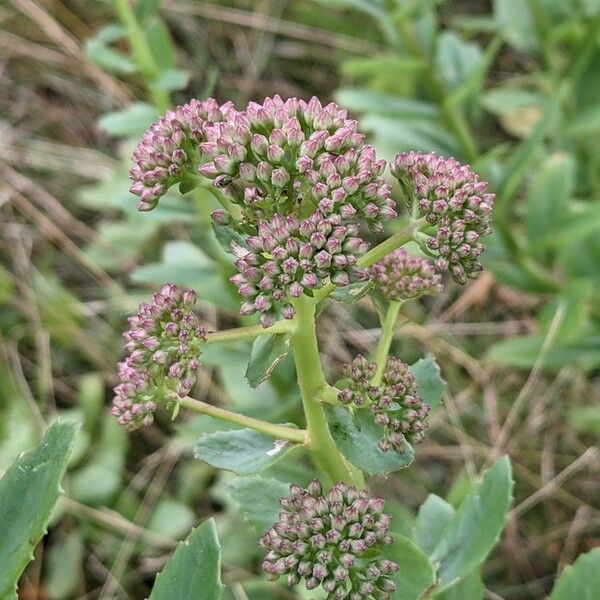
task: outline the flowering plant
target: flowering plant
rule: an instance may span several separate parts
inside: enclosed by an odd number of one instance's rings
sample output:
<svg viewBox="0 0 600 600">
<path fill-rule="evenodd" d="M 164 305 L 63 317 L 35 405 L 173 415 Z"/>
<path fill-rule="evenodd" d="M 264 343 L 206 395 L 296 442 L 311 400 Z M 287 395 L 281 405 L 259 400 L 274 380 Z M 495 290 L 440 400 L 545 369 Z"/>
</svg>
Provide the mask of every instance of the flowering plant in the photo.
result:
<svg viewBox="0 0 600 600">
<path fill-rule="evenodd" d="M 399 314 L 404 302 L 441 292 L 446 271 L 459 285 L 478 276 L 484 237 L 489 231 L 494 196 L 472 170 L 453 159 L 411 152 L 397 155 L 388 168 L 398 185 L 394 188 L 386 177 L 387 161 L 378 158 L 355 122 L 337 104 L 272 97 L 239 110 L 230 103 L 194 100 L 167 113 L 150 128 L 134 151 L 131 192 L 139 197 L 139 210 L 153 210 L 171 186 L 178 185 L 183 194 L 199 186 L 208 188 L 222 206 L 211 214 L 216 237 L 231 255 L 235 272 L 230 281 L 239 293 L 241 318 L 259 316 L 259 323 L 222 331 L 209 331 L 193 310 L 196 293 L 167 283 L 129 321 L 130 329 L 125 333 L 127 358 L 121 363 L 112 412 L 128 430 L 151 424 L 156 411 L 186 408 L 238 426 L 203 435 L 195 449 L 198 459 L 245 476 L 266 470 L 290 450 L 303 449 L 315 477 L 304 487 L 293 481 L 285 494 L 280 480 L 242 476 L 233 483 L 234 494 L 248 520 L 256 525 L 256 492 L 273 521 L 259 540 L 266 553 L 262 567 L 268 579 L 320 590 L 329 600 L 432 597 L 466 580 L 497 541 L 510 500 L 510 471 L 505 459 L 494 464 L 457 510 L 435 496 L 423 506 L 423 530 L 414 541 L 398 533 L 382 499 L 370 493 L 364 475 L 385 475 L 409 465 L 414 455 L 413 445 L 423 440 L 429 415 L 439 402 L 443 384 L 433 359 L 423 359 L 411 367 L 390 352 Z M 204 348 L 223 341 L 255 339 L 249 366 L 250 384 L 257 385 L 270 376 L 279 360 L 291 349 L 303 412 L 297 423 L 274 423 L 218 407 L 191 397 Z M 341 379 L 336 382 L 325 374 L 317 338 L 317 317 L 330 301 L 353 302 L 369 294 L 383 313 L 381 335 L 372 360 L 359 355 L 340 369 Z M 443 504 L 448 524 L 425 542 L 418 537 L 433 526 L 430 504 Z M 454 544 L 465 537 L 465 521 L 472 516 L 489 529 L 466 537 L 462 559 L 456 560 Z M 495 494 L 476 516 L 472 515 L 480 495 L 495 487 Z M 385 237 L 386 224 L 399 220 L 394 234 Z M 373 234 L 384 238 L 372 245 Z"/>
</svg>

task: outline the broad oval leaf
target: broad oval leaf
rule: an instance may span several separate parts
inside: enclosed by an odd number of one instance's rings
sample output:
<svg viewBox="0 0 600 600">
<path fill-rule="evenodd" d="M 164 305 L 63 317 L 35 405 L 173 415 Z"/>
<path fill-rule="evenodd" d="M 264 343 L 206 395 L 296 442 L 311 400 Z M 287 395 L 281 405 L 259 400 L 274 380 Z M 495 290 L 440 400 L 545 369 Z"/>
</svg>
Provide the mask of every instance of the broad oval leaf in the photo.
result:
<svg viewBox="0 0 600 600">
<path fill-rule="evenodd" d="M 494 463 L 485 473 L 482 480 L 475 486 L 458 508 L 446 527 L 442 536 L 431 555 L 432 563 L 439 564 L 438 577 L 439 591 L 447 588 L 481 564 L 498 541 L 506 520 L 506 515 L 512 499 L 512 477 L 509 459 L 505 456 Z"/>
<path fill-rule="evenodd" d="M 406 442 L 406 449 L 404 453 L 400 454 L 392 450 L 384 453 L 378 446 L 382 433 L 382 428 L 376 425 L 368 411 L 360 410 L 353 416 L 348 409 L 341 407 L 328 407 L 327 412 L 331 433 L 339 448 L 346 458 L 357 467 L 373 475 L 384 475 L 404 468 L 411 464 L 414 458 L 414 452 L 412 446 Z"/>
<path fill-rule="evenodd" d="M 373 114 L 369 114 L 361 120 L 364 130 L 372 133 L 374 144 L 385 158 L 391 159 L 396 153 L 413 150 L 424 152 L 436 152 L 442 155 L 461 157 L 461 151 L 457 146 L 456 141 L 453 137 L 437 124 L 429 121 L 415 120 L 410 118 L 402 119 Z"/>
<path fill-rule="evenodd" d="M 253 344 L 250 357 L 245 375 L 248 382 L 251 387 L 255 388 L 268 378 L 279 363 L 288 353 L 290 342 L 290 334 L 274 334 L 265 336 L 258 336 L 255 340 Z"/>
<path fill-rule="evenodd" d="M 409 368 L 415 377 L 418 392 L 424 402 L 432 409 L 440 406 L 441 398 L 445 383 L 440 374 L 440 369 L 435 359 L 430 357 L 419 360 Z"/>
<path fill-rule="evenodd" d="M 65 472 L 73 446 L 77 425 L 71 422 L 57 422 L 49 427 L 39 445 L 29 452 L 20 456 L 6 472 L 0 481 L 0 598 L 6 598 L 14 595 L 18 579 L 29 561 L 33 558 L 33 550 L 44 534 L 53 509 L 60 492 L 60 482 Z"/>
<path fill-rule="evenodd" d="M 213 432 L 203 435 L 199 440 L 195 448 L 194 456 L 214 467 L 231 471 L 241 475 L 245 475 L 259 472 L 274 464 L 296 446 L 285 440 L 278 440 L 248 428 Z"/>
<path fill-rule="evenodd" d="M 393 600 L 417 600 L 422 598 L 423 594 L 435 585 L 435 569 L 428 556 L 410 539 L 401 535 L 393 534 L 393 543 L 385 548 L 383 552 L 385 557 L 397 563 L 401 567 L 394 577 L 397 587 L 396 591 L 393 596 Z"/>
<path fill-rule="evenodd" d="M 459 581 L 445 590 L 432 596 L 434 600 L 482 600 L 484 597 L 484 586 L 479 569 L 473 571 Z"/>
<path fill-rule="evenodd" d="M 218 537 L 215 522 L 212 517 L 191 533 L 184 541 L 180 543 L 162 572 L 158 574 L 152 591 L 149 600 L 188 600 L 192 598 L 211 600 L 219 600 L 222 593 L 221 572 L 221 547 Z"/>
<path fill-rule="evenodd" d="M 363 113 L 374 113 L 402 118 L 433 120 L 439 118 L 439 111 L 437 106 L 423 101 L 403 98 L 366 89 L 343 88 L 337 91 L 335 95 L 340 105 L 350 110 Z"/>
<path fill-rule="evenodd" d="M 531 247 L 549 235 L 553 237 L 563 228 L 568 215 L 568 203 L 574 191 L 575 179 L 575 162 L 570 155 L 556 153 L 548 157 L 536 173 L 532 182 L 525 205 L 526 213 L 527 244 Z"/>
<path fill-rule="evenodd" d="M 522 51 L 532 52 L 537 50 L 539 46 L 539 41 L 536 34 L 537 30 L 534 21 L 534 17 L 529 3 L 522 0 L 494 0 L 494 13 L 498 29 L 500 30 L 506 40 L 515 48 Z"/>
<path fill-rule="evenodd" d="M 184 241 L 173 241 L 165 244 L 161 261 L 143 265 L 135 270 L 131 275 L 131 280 L 137 283 L 144 283 L 161 284 L 168 281 L 177 285 L 185 286 L 194 289 L 197 293 L 200 300 L 210 302 L 225 310 L 235 310 L 239 309 L 239 303 L 233 300 L 232 295 L 224 280 L 216 262 L 205 254 L 198 246 Z"/>
<path fill-rule="evenodd" d="M 480 48 L 477 43 L 464 41 L 459 35 L 452 31 L 446 31 L 440 34 L 437 44 L 437 50 L 435 58 L 435 66 L 439 77 L 445 84 L 447 90 L 452 91 L 465 82 L 471 73 L 478 68 L 479 63 L 482 59 L 482 53 Z"/>
<path fill-rule="evenodd" d="M 107 40 L 101 35 L 97 35 L 86 42 L 85 48 L 88 58 L 97 65 L 101 67 L 106 71 L 111 73 L 128 74 L 134 73 L 138 70 L 135 62 L 108 45 Z"/>
<path fill-rule="evenodd" d="M 415 532 L 415 542 L 425 553 L 430 554 L 434 550 L 451 518 L 454 514 L 454 508 L 444 500 L 435 494 L 430 494 L 419 509 L 416 521 Z"/>
<path fill-rule="evenodd" d="M 99 127 L 107 133 L 111 135 L 120 137 L 135 136 L 141 135 L 157 118 L 157 109 L 151 105 L 146 103 L 133 103 L 124 110 L 103 115 L 98 122 Z"/>
<path fill-rule="evenodd" d="M 365 282 L 358 282 L 342 287 L 338 287 L 330 294 L 330 298 L 349 304 L 353 304 L 363 297 L 372 289 L 373 285 L 371 281 Z"/>
<path fill-rule="evenodd" d="M 265 531 L 276 522 L 282 509 L 279 503 L 280 499 L 290 495 L 289 486 L 281 481 L 271 478 L 266 478 L 259 476 L 251 476 L 249 477 L 241 477 L 231 482 L 229 487 L 232 498 L 239 506 L 244 519 L 261 533 Z"/>
<path fill-rule="evenodd" d="M 554 586 L 551 594 L 548 600 L 593 600 L 597 599 L 600 588 L 600 548 L 596 548 L 588 553 L 581 555 L 572 565 L 568 566 L 558 579 Z"/>
</svg>

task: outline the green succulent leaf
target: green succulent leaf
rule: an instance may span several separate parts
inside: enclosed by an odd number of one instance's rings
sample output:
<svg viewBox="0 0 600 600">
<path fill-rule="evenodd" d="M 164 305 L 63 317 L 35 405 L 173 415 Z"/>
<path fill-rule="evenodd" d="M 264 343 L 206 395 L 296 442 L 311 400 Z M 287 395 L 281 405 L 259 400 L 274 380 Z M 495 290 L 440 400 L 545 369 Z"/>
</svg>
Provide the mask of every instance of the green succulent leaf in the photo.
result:
<svg viewBox="0 0 600 600">
<path fill-rule="evenodd" d="M 529 52 L 535 52 L 539 45 L 539 40 L 537 39 L 535 21 L 529 3 L 518 0 L 494 0 L 494 13 L 498 29 L 500 30 L 506 40 L 514 47 L 519 50 Z"/>
<path fill-rule="evenodd" d="M 568 213 L 568 204 L 574 190 L 575 180 L 575 163 L 572 157 L 566 154 L 560 154 L 556 153 L 548 157 L 540 167 L 533 180 L 528 195 L 528 200 L 525 205 L 526 211 L 527 244 L 533 247 L 549 235 L 553 238 L 559 233 L 564 226 Z"/>
<path fill-rule="evenodd" d="M 60 482 L 66 470 L 73 446 L 77 425 L 71 422 L 57 422 L 49 427 L 39 445 L 29 452 L 20 456 L 6 472 L 0 482 L 0 598 L 13 597 L 18 579 L 28 563 L 33 557 L 33 550 L 44 534 L 52 512 L 60 493 Z"/>
<path fill-rule="evenodd" d="M 464 577 L 456 583 L 440 593 L 433 594 L 433 600 L 482 600 L 484 597 L 484 585 L 478 568 Z"/>
<path fill-rule="evenodd" d="M 459 35 L 452 31 L 446 31 L 440 35 L 437 44 L 437 52 L 435 58 L 435 66 L 439 77 L 445 84 L 447 90 L 454 90 L 466 81 L 471 73 L 477 69 L 479 63 L 482 59 L 481 49 L 476 43 L 464 41 Z"/>
<path fill-rule="evenodd" d="M 440 404 L 441 398 L 445 383 L 440 374 L 440 369 L 435 359 L 430 357 L 419 360 L 409 368 L 415 377 L 418 392 L 424 402 L 432 409 L 437 408 Z"/>
<path fill-rule="evenodd" d="M 121 484 L 128 444 L 127 434 L 111 415 L 107 415 L 96 450 L 89 463 L 72 473 L 69 490 L 71 498 L 91 506 L 97 506 L 107 503 L 117 494 Z"/>
<path fill-rule="evenodd" d="M 235 310 L 239 309 L 239 304 L 233 301 L 215 261 L 204 253 L 198 246 L 184 241 L 174 241 L 164 244 L 162 261 L 142 265 L 131 274 L 132 281 L 139 283 L 161 284 L 168 281 L 177 285 L 185 286 L 194 289 L 197 293 L 199 299 L 216 304 L 226 310 L 230 309 Z"/>
<path fill-rule="evenodd" d="M 234 429 L 205 434 L 199 440 L 195 449 L 195 457 L 214 467 L 231 471 L 241 475 L 245 475 L 259 472 L 274 464 L 296 447 L 292 443 L 282 440 L 277 440 L 249 428 L 243 429 Z"/>
<path fill-rule="evenodd" d="M 158 115 L 155 107 L 146 103 L 133 103 L 124 110 L 103 115 L 98 122 L 99 127 L 109 134 L 115 136 L 119 137 L 138 136 L 145 132 L 148 127 L 157 119 Z"/>
<path fill-rule="evenodd" d="M 220 225 L 213 221 L 212 220 L 211 224 L 216 240 L 225 252 L 230 254 L 232 244 L 236 244 L 245 248 L 245 240 L 242 235 L 230 227 L 225 225 Z"/>
<path fill-rule="evenodd" d="M 330 294 L 330 298 L 349 304 L 353 304 L 366 295 L 371 289 L 373 284 L 369 281 L 365 282 L 357 282 L 341 288 L 337 288 Z"/>
<path fill-rule="evenodd" d="M 253 344 L 245 376 L 250 386 L 255 388 L 268 378 L 279 363 L 288 353 L 290 342 L 290 334 L 273 334 L 266 336 L 260 336 L 256 338 Z"/>
<path fill-rule="evenodd" d="M 384 453 L 378 446 L 382 436 L 382 429 L 373 420 L 367 410 L 358 410 L 354 416 L 349 410 L 343 407 L 327 407 L 328 419 L 332 435 L 342 453 L 357 467 L 373 475 L 384 475 L 408 467 L 414 458 L 414 452 L 412 447 L 407 441 L 404 453 L 400 454 L 392 450 Z"/>
<path fill-rule="evenodd" d="M 365 89 L 342 88 L 336 92 L 336 100 L 343 106 L 351 110 L 362 113 L 373 113 L 401 118 L 433 120 L 439 117 L 439 110 L 435 105 L 418 100 L 406 99 Z"/>
<path fill-rule="evenodd" d="M 439 591 L 444 590 L 469 573 L 483 562 L 498 540 L 503 529 L 512 497 L 512 477 L 509 459 L 505 456 L 496 461 L 485 473 L 481 481 L 471 490 L 449 521 L 440 540 L 431 554 L 431 561 L 435 564 L 440 564 L 437 572 Z"/>
<path fill-rule="evenodd" d="M 73 531 L 50 546 L 46 556 L 47 572 L 47 592 L 49 600 L 66 600 L 77 597 L 77 590 L 82 583 L 82 577 L 83 573 L 81 567 L 82 563 L 85 559 L 83 542 L 81 534 L 77 531 Z"/>
<path fill-rule="evenodd" d="M 560 576 L 555 584 L 551 594 L 548 600 L 595 600 L 598 596 L 598 591 L 600 588 L 600 548 L 596 548 L 588 553 L 581 555 L 572 565 L 568 566 Z"/>
<path fill-rule="evenodd" d="M 432 553 L 444 532 L 455 511 L 451 505 L 435 494 L 430 494 L 419 509 L 416 521 L 415 536 L 415 542 L 422 550 L 428 554 Z"/>
<path fill-rule="evenodd" d="M 383 550 L 385 557 L 397 563 L 401 567 L 394 577 L 397 587 L 396 591 L 393 596 L 394 600 L 418 600 L 429 589 L 435 584 L 435 569 L 428 556 L 412 541 L 408 538 L 400 535 L 393 534 L 394 542 Z"/>
<path fill-rule="evenodd" d="M 289 496 L 289 486 L 281 481 L 271 478 L 266 478 L 259 476 L 251 476 L 237 478 L 229 484 L 230 493 L 232 498 L 239 506 L 244 519 L 261 533 L 265 531 L 277 521 L 281 508 L 279 502 L 281 498 Z"/>
<path fill-rule="evenodd" d="M 187 539 L 180 543 L 162 572 L 158 574 L 152 591 L 149 600 L 187 600 L 191 598 L 202 598 L 218 600 L 221 596 L 223 587 L 221 581 L 221 547 L 218 537 L 214 519 L 209 519 L 189 535 Z"/>
</svg>

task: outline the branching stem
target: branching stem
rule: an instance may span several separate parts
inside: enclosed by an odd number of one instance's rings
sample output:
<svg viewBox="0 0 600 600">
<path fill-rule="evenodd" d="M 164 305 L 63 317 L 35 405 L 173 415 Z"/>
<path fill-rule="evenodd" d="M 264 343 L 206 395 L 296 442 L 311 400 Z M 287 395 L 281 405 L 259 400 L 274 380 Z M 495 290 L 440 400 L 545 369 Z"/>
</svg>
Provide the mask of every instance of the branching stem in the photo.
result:
<svg viewBox="0 0 600 600">
<path fill-rule="evenodd" d="M 264 328 L 260 325 L 254 325 L 246 327 L 234 328 L 226 330 L 208 333 L 205 344 L 210 344 L 248 339 L 254 338 L 260 336 L 281 333 L 292 333 L 296 328 L 296 322 L 293 320 L 279 320 L 270 327 Z"/>
<path fill-rule="evenodd" d="M 316 300 L 304 295 L 293 302 L 296 312 L 297 328 L 292 337 L 292 343 L 298 379 L 307 426 L 308 440 L 308 448 L 317 467 L 328 475 L 333 482 L 342 481 L 360 488 L 364 487 L 363 474 L 344 458 L 331 436 L 324 409 L 320 400 L 321 393 L 329 388 L 321 366 L 316 335 L 315 318 Z"/>
<path fill-rule="evenodd" d="M 193 411 L 213 417 L 245 427 L 250 428 L 275 438 L 288 440 L 296 443 L 303 444 L 307 443 L 307 431 L 282 425 L 277 425 L 241 414 L 232 412 L 190 397 L 185 397 L 179 400 L 180 405 Z"/>
<path fill-rule="evenodd" d="M 382 378 L 386 362 L 394 335 L 395 326 L 398 314 L 401 306 L 401 302 L 393 302 L 392 300 L 389 304 L 385 319 L 382 325 L 381 333 L 376 351 L 375 361 L 377 366 L 376 372 L 372 382 L 376 386 L 381 383 Z"/>
</svg>

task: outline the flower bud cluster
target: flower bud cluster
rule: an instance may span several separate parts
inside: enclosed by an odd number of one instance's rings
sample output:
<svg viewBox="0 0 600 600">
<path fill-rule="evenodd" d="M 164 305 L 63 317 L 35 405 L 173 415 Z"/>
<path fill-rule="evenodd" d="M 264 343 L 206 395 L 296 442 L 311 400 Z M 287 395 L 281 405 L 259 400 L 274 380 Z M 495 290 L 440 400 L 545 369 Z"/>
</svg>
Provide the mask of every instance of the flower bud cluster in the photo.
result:
<svg viewBox="0 0 600 600">
<path fill-rule="evenodd" d="M 374 422 L 384 430 L 379 446 L 384 453 L 390 449 L 402 454 L 405 449 L 405 439 L 411 443 L 417 443 L 423 440 L 423 432 L 427 426 L 426 421 L 430 408 L 418 394 L 415 379 L 407 364 L 394 357 L 389 357 L 384 368 L 381 385 L 374 385 L 373 381 L 376 371 L 376 364 L 369 361 L 359 354 L 350 364 L 345 365 L 344 372 L 349 380 L 339 393 L 338 398 L 342 404 L 359 408 L 368 407 L 373 416 Z"/>
<path fill-rule="evenodd" d="M 112 412 L 120 424 L 132 429 L 151 423 L 158 402 L 173 392 L 183 397 L 189 392 L 195 381 L 195 373 L 199 367 L 200 344 L 206 340 L 206 332 L 192 310 L 197 298 L 193 290 L 182 290 L 171 284 L 165 284 L 154 296 L 152 302 L 140 304 L 138 313 L 128 319 L 130 329 L 124 333 L 127 358 L 119 364 L 118 371 L 120 383 L 115 387 Z"/>
<path fill-rule="evenodd" d="M 381 293 L 388 301 L 400 301 L 418 297 L 424 295 L 435 295 L 440 293 L 443 288 L 441 276 L 435 272 L 435 267 L 427 259 L 416 257 L 411 257 L 403 248 L 399 248 L 386 256 L 368 269 L 369 276 L 374 282 Z"/>
<path fill-rule="evenodd" d="M 134 182 L 130 189 L 132 193 L 140 197 L 139 210 L 146 211 L 153 209 L 171 185 L 179 181 L 181 176 L 186 172 L 194 174 L 201 159 L 199 145 L 206 140 L 207 132 L 213 124 L 224 120 L 231 110 L 231 102 L 221 106 L 213 99 L 203 101 L 195 100 L 169 111 L 148 129 L 133 154 L 134 165 L 129 172 L 130 178 Z"/>
<path fill-rule="evenodd" d="M 292 586 L 304 579 L 307 590 L 312 590 L 320 585 L 327 594 L 327 600 L 355 600 L 390 599 L 397 586 L 391 577 L 398 569 L 398 564 L 378 557 L 382 548 L 393 541 L 388 534 L 391 517 L 382 513 L 384 501 L 340 482 L 333 486 L 329 493 L 324 493 L 318 480 L 313 480 L 306 490 L 291 484 L 291 496 L 280 500 L 283 510 L 277 523 L 267 531 L 259 543 L 267 552 L 262 566 L 267 575 L 273 580 L 287 574 L 287 584 Z"/>
<path fill-rule="evenodd" d="M 305 292 L 309 293 L 323 286 L 329 279 L 338 286 L 345 286 L 353 282 L 366 280 L 367 272 L 357 266 L 357 258 L 366 252 L 368 244 L 358 237 L 358 224 L 342 225 L 340 215 L 324 216 L 317 211 L 302 222 L 292 216 L 274 215 L 270 222 L 262 221 L 258 224 L 257 235 L 246 238 L 247 248 L 235 247 L 237 274 L 230 279 L 245 300 L 241 309 L 242 315 L 260 313 L 263 326 L 269 326 L 279 314 L 288 319 L 294 318 L 294 310 L 288 299 L 298 297 Z"/>
<path fill-rule="evenodd" d="M 357 121 L 348 119 L 346 111 L 331 103 L 324 107 L 315 96 L 308 102 L 294 98 L 284 101 L 277 95 L 259 104 L 251 101 L 244 111 L 230 113 L 227 120 L 213 127 L 208 140 L 200 145 L 201 152 L 212 160 L 200 166 L 199 173 L 214 180 L 215 186 L 227 190 L 233 200 L 243 207 L 246 221 L 252 223 L 271 219 L 274 214 L 288 215 L 309 214 L 318 208 L 323 215 L 339 214 L 345 221 L 366 222 L 374 231 L 381 231 L 385 221 L 396 216 L 395 203 L 391 198 L 391 189 L 382 176 L 386 164 L 384 160 L 377 160 L 373 147 L 364 143 L 364 135 L 357 132 Z"/>
<path fill-rule="evenodd" d="M 462 165 L 452 158 L 442 158 L 432 153 L 428 154 L 409 152 L 396 155 L 391 167 L 391 172 L 398 179 L 412 201 L 417 201 L 419 213 L 432 225 L 437 225 L 437 231 L 434 237 L 429 238 L 427 242 L 429 249 L 437 255 L 436 266 L 441 270 L 449 270 L 454 280 L 463 285 L 468 279 L 477 277 L 482 268 L 477 258 L 485 250 L 480 238 L 490 232 L 491 213 L 495 195 L 487 192 L 487 182 L 483 181 L 466 165 Z"/>
</svg>

